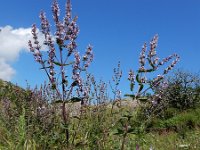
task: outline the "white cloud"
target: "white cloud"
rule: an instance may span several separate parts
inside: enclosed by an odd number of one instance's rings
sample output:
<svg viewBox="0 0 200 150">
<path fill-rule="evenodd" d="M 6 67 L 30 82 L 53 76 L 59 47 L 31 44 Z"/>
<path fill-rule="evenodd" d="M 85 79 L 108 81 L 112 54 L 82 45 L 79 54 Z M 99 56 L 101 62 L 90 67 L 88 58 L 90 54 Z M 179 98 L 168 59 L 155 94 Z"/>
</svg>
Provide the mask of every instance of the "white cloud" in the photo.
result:
<svg viewBox="0 0 200 150">
<path fill-rule="evenodd" d="M 1 59 L 0 60 L 0 79 L 2 79 L 6 81 L 10 81 L 12 77 L 15 73 L 15 70 L 8 64 L 7 64 L 5 60 Z"/>
<path fill-rule="evenodd" d="M 11 67 L 10 62 L 12 62 L 16 61 L 19 56 L 20 52 L 29 50 L 28 45 L 28 40 L 32 39 L 31 30 L 31 28 L 19 28 L 15 29 L 12 27 L 8 25 L 9 26 L 1 27 L 0 28 L 0 78 L 7 81 L 11 80 L 14 74 L 15 74 L 15 70 Z M 44 38 L 40 31 L 38 35 L 41 44 L 44 39 Z"/>
</svg>

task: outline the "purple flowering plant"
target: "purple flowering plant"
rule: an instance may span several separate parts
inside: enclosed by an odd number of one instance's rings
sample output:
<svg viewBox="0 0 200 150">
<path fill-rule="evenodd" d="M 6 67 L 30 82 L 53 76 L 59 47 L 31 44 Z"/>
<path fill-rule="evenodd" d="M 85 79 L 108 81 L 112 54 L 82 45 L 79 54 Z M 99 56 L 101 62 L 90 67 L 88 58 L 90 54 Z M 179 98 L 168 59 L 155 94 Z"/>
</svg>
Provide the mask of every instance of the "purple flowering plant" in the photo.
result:
<svg viewBox="0 0 200 150">
<path fill-rule="evenodd" d="M 82 57 L 77 49 L 77 44 L 76 40 L 78 36 L 79 29 L 76 23 L 78 16 L 72 18 L 71 8 L 71 1 L 67 0 L 65 15 L 62 21 L 60 19 L 60 9 L 57 0 L 54 0 L 52 6 L 53 19 L 55 24 L 55 33 L 51 33 L 51 26 L 43 10 L 40 14 L 41 26 L 41 31 L 44 36 L 45 40 L 42 44 L 38 40 L 38 33 L 39 31 L 35 24 L 32 25 L 32 29 L 33 41 L 29 41 L 28 43 L 30 50 L 33 54 L 35 61 L 39 63 L 47 76 L 52 89 L 55 91 L 59 98 L 55 103 L 61 103 L 62 116 L 65 132 L 66 142 L 69 146 L 69 127 L 70 119 L 68 110 L 66 108 L 66 103 L 81 102 L 81 106 L 89 102 L 90 94 L 97 98 L 96 99 L 98 104 L 102 104 L 107 99 L 106 92 L 107 86 L 102 80 L 98 85 L 96 82 L 94 77 L 87 73 L 87 69 L 93 60 L 93 53 L 91 44 L 87 48 L 85 53 Z M 134 100 L 147 101 L 147 98 L 143 96 L 148 90 L 159 86 L 167 73 L 176 65 L 179 60 L 179 56 L 176 54 L 171 55 L 161 60 L 158 58 L 156 51 L 158 40 L 158 35 L 155 35 L 151 41 L 149 50 L 147 52 L 147 44 L 144 42 L 139 58 L 139 68 L 136 74 L 130 69 L 128 79 L 130 82 L 130 90 L 133 94 L 126 94 L 126 96 L 130 96 Z M 119 88 L 119 84 L 122 77 L 122 72 L 120 68 L 120 61 L 116 69 L 114 67 L 113 86 L 110 82 L 111 89 L 114 95 L 114 101 L 121 100 L 121 92 Z M 123 148 L 128 134 L 133 132 L 134 130 L 130 123 L 132 116 L 128 114 L 123 116 L 123 119 L 120 118 L 122 129 L 119 129 L 117 135 L 123 135 L 122 150 Z M 159 67 L 164 65 L 173 59 L 175 58 L 169 66 L 164 69 L 163 73 L 152 79 L 151 80 L 147 79 L 147 73 L 151 73 L 157 71 Z M 48 48 L 46 57 L 41 49 L 43 43 Z M 134 94 L 134 87 L 137 82 L 138 88 Z M 82 75 L 85 71 L 86 75 L 86 79 L 85 81 Z M 144 89 L 145 85 L 150 86 L 146 89 Z M 114 103 L 112 104 L 111 115 L 112 113 Z M 73 139 L 77 136 L 74 133 Z M 92 86 L 94 91 L 92 94 Z M 124 117 L 126 121 L 123 121 Z"/>
<path fill-rule="evenodd" d="M 146 101 L 148 99 L 147 98 L 142 96 L 146 94 L 146 92 L 149 90 L 159 86 L 163 81 L 165 75 L 171 70 L 172 70 L 179 60 L 180 58 L 176 53 L 169 56 L 161 60 L 160 59 L 157 55 L 156 50 L 158 42 L 158 35 L 155 35 L 151 41 L 149 50 L 147 52 L 147 46 L 146 42 L 142 47 L 142 49 L 139 58 L 139 67 L 136 74 L 134 72 L 132 69 L 129 72 L 128 80 L 130 81 L 130 92 L 131 90 L 134 94 L 127 94 L 124 96 L 129 96 L 133 98 L 134 99 L 142 101 Z M 156 72 L 159 68 L 167 63 L 171 60 L 173 59 L 174 57 L 174 59 L 164 70 L 162 74 L 157 75 L 157 77 L 150 79 L 147 78 L 147 73 L 149 73 Z M 135 94 L 134 92 L 134 87 L 137 82 L 138 86 L 138 89 Z M 145 85 L 147 85 L 149 86 L 145 89 L 144 90 Z"/>
<path fill-rule="evenodd" d="M 136 100 L 139 105 L 149 103 L 149 98 L 145 97 L 146 92 L 151 89 L 156 89 L 154 88 L 160 87 L 165 85 L 164 89 L 167 86 L 163 80 L 165 75 L 176 65 L 180 58 L 177 54 L 174 54 L 169 56 L 165 58 L 160 61 L 156 53 L 156 51 L 158 40 L 158 35 L 155 35 L 151 41 L 150 44 L 150 48 L 148 52 L 147 51 L 147 45 L 145 42 L 144 44 L 141 51 L 139 58 L 139 68 L 135 76 L 134 71 L 131 69 L 129 72 L 128 79 L 130 82 L 130 90 L 134 94 L 126 94 L 125 96 L 131 97 L 133 99 L 131 100 Z M 114 135 L 118 135 L 123 137 L 122 138 L 121 150 L 125 149 L 124 147 L 128 134 L 135 134 L 137 130 L 138 135 L 142 133 L 144 129 L 145 124 L 151 117 L 149 116 L 145 122 L 141 122 L 140 127 L 139 129 L 135 129 L 135 125 L 132 124 L 132 120 L 133 116 L 130 112 L 126 112 L 128 113 L 124 115 L 116 122 L 117 128 L 117 132 L 114 133 Z M 175 58 L 170 65 L 166 67 L 161 75 L 156 75 L 158 76 L 152 79 L 147 79 L 147 73 L 151 73 L 157 71 L 160 66 L 162 66 L 168 62 L 174 58 Z M 162 92 L 153 95 L 153 99 L 150 103 L 152 104 L 150 105 L 155 105 L 158 99 L 162 98 Z M 116 81 L 120 81 L 121 75 L 121 73 L 117 72 L 114 70 L 115 77 L 117 76 L 119 80 Z M 137 82 L 138 86 L 138 90 L 136 92 L 134 91 L 134 87 Z M 116 88 L 119 83 L 120 82 L 118 82 L 114 82 L 116 83 Z M 144 87 L 147 86 L 146 90 Z M 118 67 L 119 69 L 119 64 Z"/>
<path fill-rule="evenodd" d="M 32 25 L 33 42 L 29 40 L 28 44 L 31 52 L 32 52 L 36 62 L 40 64 L 48 77 L 48 78 L 53 90 L 55 90 L 57 94 L 61 99 L 55 102 L 62 103 L 62 111 L 63 123 L 66 128 L 65 133 L 66 131 L 66 141 L 69 142 L 69 132 L 67 126 L 69 122 L 69 116 L 67 111 L 66 113 L 66 103 L 71 102 L 79 102 L 83 103 L 84 98 L 80 96 L 86 96 L 84 89 L 83 80 L 82 75 L 81 77 L 82 72 L 86 71 L 90 64 L 93 60 L 93 54 L 91 45 L 88 46 L 84 55 L 83 54 L 82 58 L 77 49 L 77 45 L 76 40 L 78 36 L 79 29 L 76 23 L 77 17 L 72 18 L 71 7 L 71 1 L 67 0 L 66 6 L 66 10 L 65 15 L 62 21 L 60 19 L 60 9 L 57 0 L 54 0 L 52 6 L 53 19 L 55 24 L 56 31 L 53 34 L 51 31 L 51 26 L 48 20 L 44 11 L 40 12 L 41 27 L 41 31 L 45 38 L 44 43 L 39 43 L 38 38 L 38 30 L 35 24 Z M 47 45 L 48 49 L 47 53 L 48 57 L 46 60 L 41 50 L 41 44 Z M 73 97 L 73 91 L 78 91 L 77 95 L 80 97 Z M 71 80 L 69 74 L 68 70 L 71 70 Z M 70 62 L 70 58 L 75 60 L 71 61 Z M 77 87 L 78 90 L 74 89 Z M 73 68 L 68 68 L 71 66 Z M 71 84 L 68 83 L 71 81 Z"/>
</svg>

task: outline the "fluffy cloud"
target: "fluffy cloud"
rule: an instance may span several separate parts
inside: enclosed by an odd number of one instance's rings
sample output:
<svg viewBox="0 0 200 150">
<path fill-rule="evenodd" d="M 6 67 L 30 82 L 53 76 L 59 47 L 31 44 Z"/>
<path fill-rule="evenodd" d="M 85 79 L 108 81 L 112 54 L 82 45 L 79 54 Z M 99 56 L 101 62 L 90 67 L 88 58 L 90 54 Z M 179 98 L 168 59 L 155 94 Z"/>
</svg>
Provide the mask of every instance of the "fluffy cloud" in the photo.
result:
<svg viewBox="0 0 200 150">
<path fill-rule="evenodd" d="M 11 80 L 12 77 L 15 73 L 15 71 L 10 64 L 10 62 L 12 62 L 16 61 L 21 51 L 28 51 L 28 46 L 27 42 L 32 38 L 31 32 L 31 28 L 20 28 L 14 29 L 14 28 L 10 26 L 6 26 L 4 27 L 0 27 L 0 79 L 6 80 L 7 81 Z M 39 32 L 38 36 L 40 41 L 42 42 L 44 39 L 41 33 Z"/>
<path fill-rule="evenodd" d="M 2 79 L 6 81 L 10 81 L 12 77 L 15 73 L 15 70 L 8 64 L 7 64 L 5 60 L 1 59 L 0 60 L 0 79 Z"/>
</svg>

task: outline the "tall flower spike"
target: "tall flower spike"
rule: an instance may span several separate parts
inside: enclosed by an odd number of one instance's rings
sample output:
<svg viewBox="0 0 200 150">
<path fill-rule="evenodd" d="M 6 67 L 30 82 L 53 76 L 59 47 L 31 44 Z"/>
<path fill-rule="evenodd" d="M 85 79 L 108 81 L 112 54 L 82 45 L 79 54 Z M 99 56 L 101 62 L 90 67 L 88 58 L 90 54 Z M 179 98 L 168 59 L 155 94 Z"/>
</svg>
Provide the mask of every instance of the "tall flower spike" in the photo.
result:
<svg viewBox="0 0 200 150">
<path fill-rule="evenodd" d="M 129 73 L 128 80 L 133 84 L 135 84 L 135 76 L 133 70 L 130 70 Z"/>
<path fill-rule="evenodd" d="M 49 22 L 46 17 L 45 13 L 43 11 L 40 13 L 40 17 L 39 15 L 41 22 L 41 27 L 42 31 L 41 29 L 42 33 L 45 35 L 45 39 L 47 42 L 47 39 L 50 34 L 50 26 Z"/>
<path fill-rule="evenodd" d="M 71 16 L 72 18 L 71 11 L 72 10 L 71 1 L 69 0 L 67 0 L 66 6 L 66 10 L 64 19 L 64 23 L 66 30 L 65 28 L 66 32 L 68 29 L 68 25 L 70 24 Z M 66 35 L 65 39 L 69 39 L 68 35 L 67 37 Z"/>
<path fill-rule="evenodd" d="M 174 54 L 172 55 L 171 55 L 163 59 L 162 61 L 158 62 L 157 67 L 161 66 L 162 65 L 163 65 L 168 62 L 174 57 L 177 58 L 173 61 L 172 62 L 164 71 L 163 74 L 166 74 L 176 65 L 180 58 L 179 55 L 175 54 Z"/>
<path fill-rule="evenodd" d="M 42 11 L 40 14 L 41 26 L 42 32 L 45 36 L 45 40 L 44 44 L 48 45 L 49 48 L 48 53 L 48 57 L 49 55 L 48 60 L 49 68 L 50 80 L 52 84 L 55 84 L 55 79 L 54 74 L 55 76 L 54 65 L 55 49 L 52 39 L 51 35 L 50 34 L 50 26 L 49 22 L 46 17 L 45 13 Z"/>
<path fill-rule="evenodd" d="M 142 52 L 140 53 L 139 62 L 140 66 L 139 70 L 141 71 L 145 71 L 145 67 L 144 69 L 145 64 L 146 54 L 145 55 L 146 51 L 147 47 L 146 44 L 145 42 L 142 48 Z"/>
<path fill-rule="evenodd" d="M 80 59 L 81 61 L 79 53 L 76 51 L 75 50 L 74 55 L 75 59 L 74 57 L 74 63 L 72 67 L 73 67 L 72 70 L 73 74 L 72 78 L 74 81 L 78 81 L 80 76 L 79 77 L 80 65 Z"/>
<path fill-rule="evenodd" d="M 35 24 L 33 24 L 32 27 L 31 33 L 32 33 L 34 41 L 34 44 L 38 45 L 39 43 L 37 33 L 37 29 Z M 40 47 L 35 48 L 38 49 Z"/>
<path fill-rule="evenodd" d="M 83 56 L 84 66 L 85 68 L 89 67 L 90 64 L 93 60 L 94 55 L 93 57 L 92 47 L 90 44 L 87 48 L 86 54 Z"/>
<path fill-rule="evenodd" d="M 157 46 L 158 40 L 158 35 L 155 35 L 150 43 L 150 48 L 149 55 L 147 55 L 151 58 L 156 55 L 156 50 L 155 50 Z"/>
<path fill-rule="evenodd" d="M 57 0 L 54 0 L 53 4 L 52 5 L 53 18 L 56 24 L 59 22 L 59 18 L 60 12 L 59 6 Z"/>
<path fill-rule="evenodd" d="M 29 48 L 31 52 L 34 52 L 35 49 L 34 48 L 31 41 L 29 39 L 28 44 Z"/>
<path fill-rule="evenodd" d="M 56 25 L 56 31 L 55 35 L 57 40 L 57 44 L 60 45 L 64 44 L 63 43 L 64 26 L 63 23 L 62 24 L 59 20 L 60 12 L 60 10 L 57 0 L 54 0 L 53 4 L 52 5 L 53 18 Z"/>
<path fill-rule="evenodd" d="M 71 12 L 72 8 L 71 4 L 71 0 L 67 0 L 66 9 L 66 17 L 70 19 L 71 19 Z"/>
<path fill-rule="evenodd" d="M 173 58 L 174 57 L 175 57 L 177 58 L 173 61 L 172 61 L 171 65 L 170 65 L 164 70 L 163 74 L 167 74 L 170 70 L 172 70 L 175 65 L 176 65 L 180 58 L 177 54 L 174 54 L 170 56 L 169 55 L 168 59 L 165 60 L 169 60 Z"/>
<path fill-rule="evenodd" d="M 47 56 L 49 56 L 48 60 L 49 68 L 50 75 L 52 76 L 51 83 L 54 84 L 55 84 L 55 78 L 54 77 L 55 73 L 54 69 L 54 65 L 55 51 L 56 51 L 52 40 L 51 37 L 52 36 L 49 36 L 48 41 L 49 45 L 48 43 L 49 47 L 49 52 L 48 50 L 49 55 Z"/>
<path fill-rule="evenodd" d="M 31 41 L 29 39 L 29 42 L 28 42 L 30 50 L 33 54 L 36 61 L 40 63 L 43 63 L 42 59 L 42 55 L 40 51 L 41 47 L 39 44 L 37 33 L 37 29 L 35 23 L 34 25 L 33 23 L 31 32 L 33 36 L 34 44 L 36 46 L 33 46 Z"/>
</svg>

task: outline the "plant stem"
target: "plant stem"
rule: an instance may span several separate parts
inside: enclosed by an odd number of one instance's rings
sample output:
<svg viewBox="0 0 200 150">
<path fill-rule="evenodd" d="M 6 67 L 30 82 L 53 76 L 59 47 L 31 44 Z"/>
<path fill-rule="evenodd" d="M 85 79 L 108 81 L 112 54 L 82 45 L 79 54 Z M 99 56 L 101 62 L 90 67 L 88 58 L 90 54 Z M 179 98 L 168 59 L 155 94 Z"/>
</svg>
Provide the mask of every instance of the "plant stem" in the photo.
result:
<svg viewBox="0 0 200 150">
<path fill-rule="evenodd" d="M 62 86 L 62 103 L 63 101 L 62 110 L 62 114 L 65 127 L 66 126 L 68 127 L 66 128 L 65 128 L 65 132 L 67 147 L 69 146 L 69 134 L 68 123 L 68 119 L 66 115 L 65 100 L 66 95 L 65 86 L 65 77 L 64 68 L 63 61 L 62 48 L 63 47 L 59 46 L 60 58 L 60 62 L 61 64 L 60 68 L 62 79 L 62 84 L 61 82 Z"/>
<path fill-rule="evenodd" d="M 124 150 L 126 139 L 128 132 L 128 123 L 126 123 L 125 126 L 125 132 L 123 136 L 122 143 L 121 150 Z"/>
<path fill-rule="evenodd" d="M 126 139 L 127 133 L 125 133 L 123 137 L 122 142 L 121 150 L 124 150 Z"/>
</svg>

